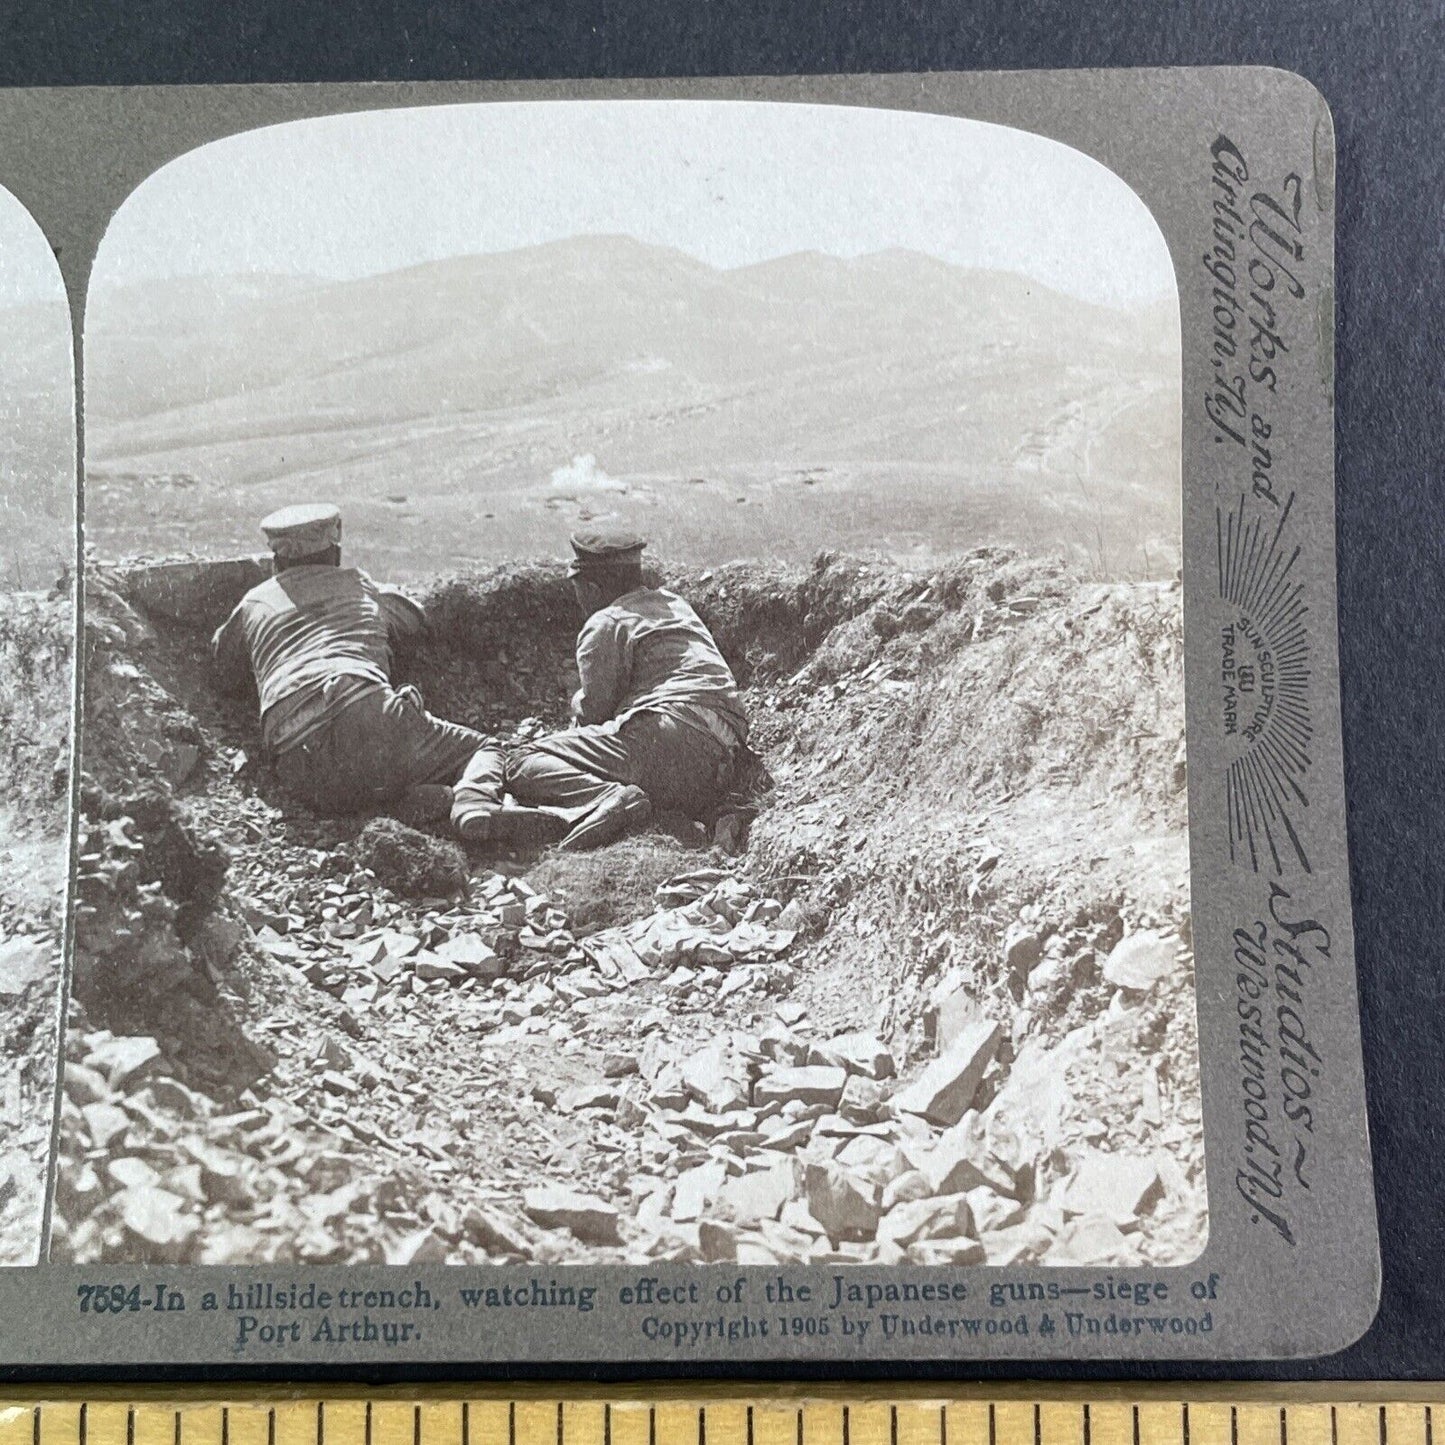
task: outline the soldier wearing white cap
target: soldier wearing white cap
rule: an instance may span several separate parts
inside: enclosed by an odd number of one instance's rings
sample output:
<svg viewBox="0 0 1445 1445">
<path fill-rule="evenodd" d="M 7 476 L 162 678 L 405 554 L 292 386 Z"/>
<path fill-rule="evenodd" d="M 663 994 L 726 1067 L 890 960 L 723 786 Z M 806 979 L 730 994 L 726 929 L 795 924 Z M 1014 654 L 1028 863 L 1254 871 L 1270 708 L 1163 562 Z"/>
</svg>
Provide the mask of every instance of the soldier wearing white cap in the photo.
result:
<svg viewBox="0 0 1445 1445">
<path fill-rule="evenodd" d="M 284 786 L 327 816 L 385 810 L 413 822 L 449 814 L 464 836 L 495 836 L 491 818 L 502 795 L 503 755 L 482 733 L 429 715 L 416 688 L 391 686 L 392 649 L 416 641 L 426 628 L 422 608 L 399 590 L 377 585 L 361 570 L 341 566 L 341 516 L 335 506 L 303 503 L 273 512 L 260 524 L 273 552 L 273 576 L 247 593 L 212 639 L 213 656 L 222 682 L 238 690 L 253 676 L 260 697 L 262 740 Z"/>
<path fill-rule="evenodd" d="M 747 739 L 747 722 L 734 676 L 707 627 L 684 599 L 667 589 L 645 586 L 642 569 L 643 539 L 625 532 L 587 532 L 571 537 L 575 559 L 569 572 L 584 620 L 575 651 L 581 685 L 574 699 L 575 728 L 537 740 L 512 756 L 506 783 L 515 800 L 550 813 L 569 827 L 561 846 L 580 850 L 608 842 L 658 809 L 698 816 L 714 805 L 730 786 L 737 755 Z"/>
</svg>

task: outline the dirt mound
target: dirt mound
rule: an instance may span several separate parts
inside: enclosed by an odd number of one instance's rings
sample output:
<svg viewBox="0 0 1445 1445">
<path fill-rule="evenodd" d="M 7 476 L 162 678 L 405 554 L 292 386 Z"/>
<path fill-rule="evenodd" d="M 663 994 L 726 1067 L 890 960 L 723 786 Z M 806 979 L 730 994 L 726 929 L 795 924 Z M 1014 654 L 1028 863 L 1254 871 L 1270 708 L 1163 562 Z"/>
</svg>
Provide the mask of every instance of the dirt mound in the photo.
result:
<svg viewBox="0 0 1445 1445">
<path fill-rule="evenodd" d="M 60 1248 L 76 1259 L 630 1259 L 1183 1263 L 1202 1247 L 1204 1198 L 1184 823 L 1181 622 L 1177 587 L 1084 583 L 1061 566 L 986 549 L 926 574 L 824 555 L 810 567 L 742 565 L 667 576 L 711 626 L 746 691 L 759 765 L 707 834 L 630 839 L 589 857 L 471 858 L 463 892 L 412 899 L 384 885 L 355 844 L 364 820 L 317 821 L 278 790 L 258 757 L 253 701 L 216 698 L 204 670 L 204 636 L 251 574 L 193 564 L 102 579 L 92 616 L 86 849 L 104 865 L 88 890 L 124 912 L 129 978 L 206 1002 L 207 1027 L 230 1040 L 230 1077 L 199 1062 L 215 1043 L 179 1012 L 141 1006 L 78 980 L 103 971 L 105 929 L 97 920 L 78 963 L 64 1155 L 82 1184 L 61 1198 Z M 434 634 L 405 669 L 434 710 L 513 741 L 564 721 L 576 619 L 562 568 L 539 565 L 443 580 L 427 596 Z M 153 1173 L 86 1174 L 83 1160 L 109 1128 Z M 171 868 L 136 863 L 129 847 L 158 830 L 173 841 Z"/>
<path fill-rule="evenodd" d="M 465 892 L 468 881 L 467 859 L 461 848 L 453 843 L 433 837 L 388 818 L 376 818 L 364 825 L 350 851 L 360 867 L 371 870 L 381 885 L 397 893 L 412 897 L 444 897 Z"/>
<path fill-rule="evenodd" d="M 623 839 L 606 849 L 584 854 L 549 853 L 541 856 L 528 872 L 528 879 L 540 892 L 553 897 L 568 913 L 575 928 L 584 936 L 646 916 L 653 909 L 656 890 L 673 876 L 689 868 L 691 850 L 676 839 L 654 833 Z"/>
</svg>

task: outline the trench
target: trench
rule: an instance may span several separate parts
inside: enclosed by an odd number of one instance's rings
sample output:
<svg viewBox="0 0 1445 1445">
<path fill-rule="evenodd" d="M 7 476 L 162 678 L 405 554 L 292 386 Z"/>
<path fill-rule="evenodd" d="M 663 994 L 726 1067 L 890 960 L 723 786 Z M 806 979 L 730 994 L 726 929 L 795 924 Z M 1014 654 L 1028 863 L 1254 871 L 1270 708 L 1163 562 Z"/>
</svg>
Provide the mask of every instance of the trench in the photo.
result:
<svg viewBox="0 0 1445 1445">
<path fill-rule="evenodd" d="M 254 561 L 103 568 L 95 584 L 85 758 L 87 856 L 71 1030 L 58 1246 L 68 1258 L 220 1261 L 645 1258 L 1181 1261 L 1202 1243 L 1202 1169 L 1183 817 L 1177 590 L 1133 584 L 1087 585 L 1059 565 L 985 549 L 929 574 L 829 555 L 804 568 L 742 564 L 667 576 L 707 620 L 745 691 L 759 766 L 725 826 L 629 839 L 591 856 L 467 857 L 463 886 L 451 898 L 397 896 L 365 869 L 365 821 L 310 819 L 277 789 L 258 754 L 253 700 L 216 696 L 204 667 L 207 634 L 258 574 Z M 420 686 L 432 710 L 507 740 L 563 722 L 576 620 L 561 568 L 515 566 L 441 580 L 426 591 L 433 635 L 398 675 Z M 962 1038 L 984 1039 L 964 1099 L 920 1116 L 892 1103 Z M 1124 933 L 1160 939 L 1161 980 L 1121 1009 L 1104 964 Z M 1137 1212 L 1123 1223 L 1066 1202 L 1119 1168 L 1137 1175 Z M 907 1198 L 928 1159 L 951 1140 L 981 1166 Z M 986 1192 L 967 1207 L 923 1205 L 964 1177 Z M 906 1240 L 880 1229 L 904 1204 L 928 1218 Z M 1036 1078 L 1061 1068 L 1070 1084 L 1039 1101 Z M 796 1072 L 827 1074 L 821 1096 Z"/>
</svg>

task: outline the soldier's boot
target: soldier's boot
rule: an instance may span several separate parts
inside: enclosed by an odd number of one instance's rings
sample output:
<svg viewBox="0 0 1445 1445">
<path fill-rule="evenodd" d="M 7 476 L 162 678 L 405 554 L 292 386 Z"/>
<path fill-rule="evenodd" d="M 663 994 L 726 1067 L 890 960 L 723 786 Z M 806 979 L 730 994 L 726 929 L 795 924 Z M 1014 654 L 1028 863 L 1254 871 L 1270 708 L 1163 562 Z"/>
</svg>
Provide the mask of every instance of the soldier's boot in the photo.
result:
<svg viewBox="0 0 1445 1445">
<path fill-rule="evenodd" d="M 453 809 L 454 799 L 453 788 L 442 784 L 420 784 L 409 788 L 387 811 L 390 816 L 402 823 L 414 826 L 448 816 Z"/>
<path fill-rule="evenodd" d="M 558 842 L 567 831 L 567 825 L 553 814 L 539 808 L 484 802 L 463 803 L 459 799 L 451 811 L 453 826 L 464 841 L 471 844 L 527 850 L 539 848 Z"/>
<path fill-rule="evenodd" d="M 501 825 L 496 821 L 503 810 L 504 800 L 505 756 L 500 749 L 488 744 L 477 749 L 468 760 L 453 789 L 453 802 L 450 812 L 453 828 L 467 843 L 501 843 Z"/>
<path fill-rule="evenodd" d="M 502 809 L 500 803 L 482 802 L 464 802 L 459 799 L 453 805 L 450 815 L 453 828 L 464 841 L 478 843 L 490 841 L 493 834 L 492 818 Z"/>
<path fill-rule="evenodd" d="M 634 785 L 616 784 L 562 839 L 560 846 L 566 851 L 581 851 L 602 846 L 615 840 L 634 827 L 647 821 L 652 811 L 650 800 L 644 790 Z"/>
</svg>

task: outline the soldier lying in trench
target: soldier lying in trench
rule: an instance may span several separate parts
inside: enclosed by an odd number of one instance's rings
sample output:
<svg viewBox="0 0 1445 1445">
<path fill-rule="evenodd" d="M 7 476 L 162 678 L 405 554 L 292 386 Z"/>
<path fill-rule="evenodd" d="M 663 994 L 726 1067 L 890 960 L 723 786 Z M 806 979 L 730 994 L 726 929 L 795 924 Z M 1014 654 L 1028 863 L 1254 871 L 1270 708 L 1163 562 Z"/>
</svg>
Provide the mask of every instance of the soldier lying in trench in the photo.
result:
<svg viewBox="0 0 1445 1445">
<path fill-rule="evenodd" d="M 648 818 L 654 808 L 701 816 L 727 793 L 748 730 L 735 679 L 708 629 L 687 601 L 668 590 L 644 586 L 641 557 L 646 542 L 627 533 L 586 533 L 571 537 L 575 559 L 569 572 L 584 620 L 575 649 L 581 685 L 572 702 L 577 727 L 539 739 L 515 752 L 507 765 L 506 787 L 516 801 L 550 815 L 568 828 L 561 846 L 579 850 L 605 844 Z"/>
<path fill-rule="evenodd" d="M 341 567 L 341 517 L 335 506 L 302 503 L 267 515 L 260 525 L 273 551 L 274 576 L 248 592 L 213 637 L 212 649 L 219 685 L 238 692 L 253 675 L 260 698 L 263 745 L 284 785 L 322 815 L 386 812 L 411 823 L 447 816 L 464 838 L 495 838 L 505 770 L 502 751 L 481 733 L 428 714 L 415 688 L 391 686 L 392 650 L 418 639 L 426 626 L 422 608 L 398 589 L 378 586 L 362 570 Z M 527 819 L 508 813 L 513 834 L 524 833 Z"/>
</svg>

